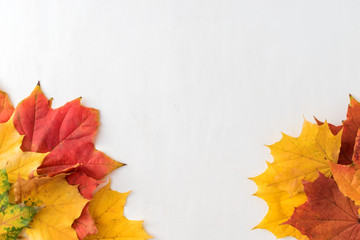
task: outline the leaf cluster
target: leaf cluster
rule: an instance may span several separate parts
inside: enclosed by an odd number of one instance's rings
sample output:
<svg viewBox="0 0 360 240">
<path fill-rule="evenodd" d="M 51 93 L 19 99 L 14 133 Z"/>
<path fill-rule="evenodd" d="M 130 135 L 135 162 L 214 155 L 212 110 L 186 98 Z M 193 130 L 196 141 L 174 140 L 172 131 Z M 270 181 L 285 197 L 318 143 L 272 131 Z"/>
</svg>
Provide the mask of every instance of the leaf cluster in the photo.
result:
<svg viewBox="0 0 360 240">
<path fill-rule="evenodd" d="M 14 108 L 5 92 L 0 92 L 0 227 L 0 239 L 20 239 L 43 240 L 53 239 L 70 240 L 84 239 L 145 240 L 151 238 L 142 227 L 142 221 L 131 221 L 124 216 L 123 210 L 128 193 L 119 193 L 110 189 L 110 182 L 97 191 L 104 178 L 112 171 L 124 165 L 118 162 L 95 148 L 94 140 L 99 124 L 99 115 L 98 110 L 83 106 L 79 98 L 69 102 L 63 106 L 55 109 L 51 107 L 52 99 L 47 99 L 38 84 L 29 96 L 22 101 Z"/>
<path fill-rule="evenodd" d="M 341 240 L 360 239 L 360 150 L 360 103 L 350 96 L 350 103 L 348 107 L 347 118 L 339 127 L 316 119 L 316 125 L 305 120 L 300 136 L 295 138 L 283 134 L 281 141 L 269 146 L 274 160 L 261 175 L 251 178 L 257 185 L 258 189 L 254 195 L 264 199 L 269 207 L 267 215 L 255 228 L 269 229 L 277 238 L 292 236 L 297 239 L 324 240 Z"/>
</svg>

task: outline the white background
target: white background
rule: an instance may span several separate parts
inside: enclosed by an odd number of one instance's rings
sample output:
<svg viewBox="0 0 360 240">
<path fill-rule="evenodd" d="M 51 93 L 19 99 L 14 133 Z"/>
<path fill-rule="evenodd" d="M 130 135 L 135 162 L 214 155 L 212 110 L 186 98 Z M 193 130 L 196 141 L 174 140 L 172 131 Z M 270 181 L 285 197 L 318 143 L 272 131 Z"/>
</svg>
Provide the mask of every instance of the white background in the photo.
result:
<svg viewBox="0 0 360 240">
<path fill-rule="evenodd" d="M 5 1 L 0 0 L 0 88 L 8 92 L 14 105 L 29 95 L 39 79 L 46 95 L 54 98 L 55 108 L 81 95 L 86 106 L 98 108 L 101 112 L 101 124 L 96 147 L 116 159 L 129 165 L 112 173 L 113 188 L 123 192 L 132 190 L 125 211 L 129 219 L 144 219 L 146 230 L 158 240 L 253 240 L 276 239 L 272 234 L 264 230 L 249 230 L 265 216 L 267 209 L 265 202 L 250 195 L 256 191 L 256 185 L 246 178 L 262 173 L 266 167 L 265 160 L 272 161 L 269 151 L 263 144 L 272 144 L 280 139 L 282 131 L 295 137 L 300 133 L 303 117 L 311 121 L 313 116 L 338 124 L 345 118 L 349 92 L 360 100 L 360 1 L 314 0 L 170 0 L 159 1 L 141 0 Z"/>
</svg>

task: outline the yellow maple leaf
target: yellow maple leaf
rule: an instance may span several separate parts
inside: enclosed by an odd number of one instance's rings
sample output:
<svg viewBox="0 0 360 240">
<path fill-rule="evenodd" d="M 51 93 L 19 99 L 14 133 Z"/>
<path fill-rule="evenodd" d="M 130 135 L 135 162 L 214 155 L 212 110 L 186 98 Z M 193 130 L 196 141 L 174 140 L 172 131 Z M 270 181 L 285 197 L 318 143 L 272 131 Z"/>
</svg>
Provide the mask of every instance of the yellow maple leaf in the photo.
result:
<svg viewBox="0 0 360 240">
<path fill-rule="evenodd" d="M 281 140 L 274 144 L 269 146 L 274 159 L 273 163 L 268 163 L 268 167 L 265 172 L 254 178 L 250 178 L 258 185 L 258 190 L 254 195 L 259 197 L 266 201 L 269 207 L 268 213 L 265 217 L 255 228 L 260 228 L 269 230 L 278 238 L 289 236 L 293 236 L 299 239 L 307 239 L 307 237 L 302 235 L 298 230 L 291 226 L 283 223 L 287 221 L 292 215 L 294 208 L 302 204 L 307 200 L 303 190 L 302 180 L 313 181 L 318 177 L 318 172 L 322 173 L 326 176 L 331 176 L 331 171 L 329 162 L 337 163 L 341 142 L 341 131 L 336 135 L 332 134 L 327 123 L 320 126 L 309 122 L 305 120 L 302 131 L 299 137 L 295 138 L 284 134 Z"/>
<path fill-rule="evenodd" d="M 332 163 L 331 165 L 331 169 L 333 174 L 333 176 L 339 188 L 344 195 L 348 197 L 355 202 L 356 205 L 360 205 L 360 169 L 357 169 L 351 166 Z M 360 208 L 358 211 L 359 211 L 360 214 Z"/>
<path fill-rule="evenodd" d="M 61 174 L 54 177 L 36 178 L 27 181 L 20 178 L 13 186 L 10 194 L 16 195 L 11 199 L 15 199 L 19 202 L 23 202 L 27 205 L 32 206 L 36 205 L 42 207 L 42 208 L 33 219 L 30 227 L 24 231 L 31 240 L 77 240 L 76 231 L 71 227 L 75 219 L 79 217 L 84 207 L 89 200 L 84 199 L 80 194 L 76 186 L 69 185 L 64 178 L 65 174 Z"/>
<path fill-rule="evenodd" d="M 8 174 L 8 178 L 10 183 L 14 183 L 17 179 L 18 175 L 26 179 L 28 179 L 29 174 L 33 173 L 42 162 L 48 153 L 23 152 L 20 147 L 24 136 L 20 135 L 15 128 L 13 122 L 13 118 L 11 118 L 6 122 L 0 124 L 0 169 L 6 168 Z"/>
<path fill-rule="evenodd" d="M 98 229 L 98 233 L 96 234 L 87 236 L 84 240 L 98 240 L 102 239 L 123 240 L 145 240 L 151 238 L 145 231 L 142 226 L 142 221 L 135 221 L 129 220 L 123 215 L 124 207 L 128 193 L 121 193 L 114 191 L 110 189 L 110 181 L 108 184 L 98 191 L 95 195 L 93 199 L 90 203 L 89 210 L 93 218 Z"/>
<path fill-rule="evenodd" d="M 266 171 L 262 174 L 252 179 L 258 186 L 258 191 L 253 195 L 261 198 L 266 201 L 269 207 L 268 213 L 264 218 L 254 229 L 266 229 L 272 232 L 276 237 L 281 238 L 288 236 L 292 236 L 299 240 L 303 240 L 308 239 L 307 237 L 302 235 L 298 230 L 290 225 L 286 224 L 281 224 L 290 218 L 294 210 L 294 208 L 302 204 L 306 201 L 306 195 L 302 193 L 296 194 L 298 195 L 291 196 L 285 191 L 281 190 L 275 186 L 273 186 L 271 180 L 275 178 L 279 172 L 273 167 L 271 163 L 267 163 L 268 167 Z"/>
</svg>

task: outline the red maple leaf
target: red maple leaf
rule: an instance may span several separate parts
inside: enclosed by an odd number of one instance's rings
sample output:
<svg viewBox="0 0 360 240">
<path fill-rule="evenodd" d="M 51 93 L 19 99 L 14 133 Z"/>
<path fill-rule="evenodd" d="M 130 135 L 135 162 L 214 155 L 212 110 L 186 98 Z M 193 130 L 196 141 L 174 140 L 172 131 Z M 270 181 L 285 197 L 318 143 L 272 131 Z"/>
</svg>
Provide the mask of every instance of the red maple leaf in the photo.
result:
<svg viewBox="0 0 360 240">
<path fill-rule="evenodd" d="M 71 169 L 76 169 L 96 179 L 101 179 L 113 170 L 123 165 L 115 161 L 101 152 L 95 149 L 94 144 L 94 140 L 99 123 L 98 118 L 98 111 L 92 108 L 88 108 L 81 105 L 79 98 L 67 103 L 62 107 L 55 109 L 51 109 L 51 100 L 48 100 L 42 92 L 38 84 L 31 95 L 18 104 L 15 110 L 14 121 L 14 125 L 20 134 L 25 135 L 23 140 L 22 149 L 25 151 L 30 151 L 43 153 L 51 151 L 44 160 L 42 164 L 38 169 L 38 174 L 51 176 Z"/>
<path fill-rule="evenodd" d="M 353 240 L 360 239 L 360 219 L 358 213 L 358 206 L 355 205 L 353 201 L 343 195 L 339 189 L 336 183 L 333 179 L 325 177 L 323 174 L 319 173 L 319 177 L 313 182 L 304 182 L 304 190 L 308 199 L 306 203 L 297 207 L 289 220 L 284 224 L 289 224 L 295 227 L 303 234 L 309 237 L 310 240 L 330 239 L 333 240 Z"/>
<path fill-rule="evenodd" d="M 360 127 L 360 103 L 354 98 L 350 95 L 350 103 L 348 107 L 347 116 L 346 120 L 343 123 L 343 129 L 341 145 L 340 153 L 338 163 L 341 164 L 351 164 L 354 150 L 355 141 L 357 134 L 358 130 Z"/>
</svg>

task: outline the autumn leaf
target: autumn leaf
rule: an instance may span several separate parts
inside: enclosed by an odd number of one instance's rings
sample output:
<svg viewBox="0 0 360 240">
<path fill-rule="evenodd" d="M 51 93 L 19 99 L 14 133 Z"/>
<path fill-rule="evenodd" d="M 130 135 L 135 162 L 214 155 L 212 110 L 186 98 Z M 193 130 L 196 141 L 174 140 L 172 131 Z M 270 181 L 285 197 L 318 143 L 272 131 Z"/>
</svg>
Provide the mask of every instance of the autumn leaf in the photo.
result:
<svg viewBox="0 0 360 240">
<path fill-rule="evenodd" d="M 20 147 L 22 143 L 23 137 L 16 130 L 13 123 L 12 119 L 10 119 L 4 123 L 0 123 L 0 169 L 6 168 L 8 175 L 9 180 L 11 183 L 15 182 L 19 174 L 24 178 L 27 179 L 30 174 L 33 173 L 42 162 L 47 153 L 23 152 Z"/>
<path fill-rule="evenodd" d="M 308 199 L 306 203 L 296 208 L 293 215 L 286 223 L 290 224 L 300 230 L 301 233 L 308 236 L 310 240 L 329 239 L 347 240 L 360 238 L 360 219 L 358 213 L 358 206 L 356 206 L 352 200 L 344 196 L 333 179 L 325 177 L 324 175 L 320 174 L 319 178 L 312 183 L 308 182 L 304 182 L 304 190 Z"/>
<path fill-rule="evenodd" d="M 311 123 L 305 120 L 303 126 L 302 132 L 298 138 L 294 138 L 284 134 L 282 139 L 278 142 L 269 146 L 272 155 L 274 159 L 273 165 L 280 170 L 278 176 L 274 179 L 273 184 L 286 191 L 290 194 L 295 194 L 299 192 L 303 192 L 302 180 L 313 181 L 318 177 L 318 170 L 328 176 L 332 175 L 328 161 L 336 163 L 338 159 L 339 152 L 341 141 L 341 131 L 336 135 L 332 134 L 327 123 L 320 126 Z"/>
<path fill-rule="evenodd" d="M 34 205 L 43 207 L 35 217 L 34 217 L 29 229 L 25 231 L 29 238 L 33 240 L 46 240 L 50 239 L 69 240 L 74 240 L 78 239 L 75 230 L 71 227 L 75 219 L 79 217 L 88 200 L 84 199 L 78 191 L 77 187 L 68 184 L 63 175 L 58 175 L 54 177 L 34 178 L 26 181 L 26 180 L 19 178 L 13 187 L 13 192 L 17 201 L 23 202 L 27 205 L 33 206 Z"/>
<path fill-rule="evenodd" d="M 79 192 L 87 199 L 92 199 L 94 192 L 97 187 L 102 181 L 97 180 L 93 178 L 89 177 L 85 174 L 81 172 L 77 171 L 66 177 L 69 184 L 74 185 L 78 185 Z M 97 233 L 97 228 L 89 212 L 89 202 L 84 208 L 79 218 L 75 220 L 72 226 L 75 230 L 76 228 L 77 235 L 80 240 L 84 239 L 88 235 Z"/>
<path fill-rule="evenodd" d="M 52 99 L 48 100 L 42 92 L 39 83 L 30 96 L 17 105 L 15 111 L 5 93 L 0 92 L 0 167 L 6 168 L 9 176 L 9 181 L 14 183 L 9 191 L 9 183 L 5 190 L 6 194 L 2 194 L 0 189 L 0 207 L 2 203 L 2 196 L 6 197 L 9 206 L 13 207 L 12 214 L 20 206 L 14 203 L 22 204 L 22 209 L 40 209 L 33 219 L 20 216 L 22 226 L 13 218 L 5 223 L 12 223 L 1 229 L 1 221 L 6 220 L 7 216 L 0 220 L 0 229 L 6 232 L 0 232 L 0 239 L 17 239 L 20 230 L 25 226 L 31 227 L 21 232 L 19 237 L 34 240 L 58 239 L 62 240 L 91 239 L 106 239 L 109 235 L 112 239 L 131 240 L 144 240 L 151 237 L 142 229 L 142 221 L 130 221 L 124 217 L 123 210 L 127 194 L 121 194 L 111 190 L 109 185 L 99 191 L 95 196 L 94 200 L 89 203 L 102 178 L 115 169 L 123 165 L 94 148 L 94 140 L 99 123 L 98 110 L 85 107 L 80 103 L 80 98 L 74 100 L 57 109 L 51 109 Z M 3 211 L 0 214 L 8 213 Z"/>
<path fill-rule="evenodd" d="M 331 130 L 335 132 L 343 128 L 342 141 L 341 146 L 338 163 L 340 164 L 347 165 L 351 164 L 353 159 L 354 149 L 357 134 L 358 136 L 358 130 L 360 127 L 360 104 L 354 97 L 350 95 L 350 103 L 348 107 L 347 116 L 346 120 L 344 121 L 342 126 L 337 126 L 329 124 Z M 323 123 L 315 118 L 319 125 Z"/>
<path fill-rule="evenodd" d="M 334 178 L 340 190 L 344 195 L 348 197 L 354 201 L 356 205 L 360 205 L 360 170 L 356 170 L 354 167 L 343 165 L 335 164 L 331 164 L 331 169 L 333 173 Z"/>
<path fill-rule="evenodd" d="M 259 225 L 254 228 L 266 229 L 272 232 L 279 238 L 287 236 L 293 236 L 299 239 L 306 239 L 294 228 L 288 225 L 281 224 L 288 220 L 293 212 L 294 208 L 304 203 L 306 199 L 303 189 L 302 180 L 310 181 L 314 181 L 318 176 L 319 171 L 327 176 L 331 176 L 331 172 L 329 162 L 337 162 L 340 148 L 341 130 L 337 135 L 333 135 L 327 123 L 321 125 L 313 124 L 305 120 L 300 136 L 296 138 L 288 136 L 284 134 L 281 140 L 273 145 L 269 146 L 274 159 L 273 163 L 268 163 L 268 167 L 266 171 L 260 175 L 252 179 L 258 186 L 258 190 L 254 195 L 259 197 L 265 200 L 269 207 L 268 213 Z"/>
<path fill-rule="evenodd" d="M 121 193 L 114 191 L 110 189 L 110 183 L 109 183 L 97 192 L 91 202 L 89 207 L 90 213 L 93 217 L 98 229 L 98 233 L 94 235 L 90 235 L 85 238 L 85 240 L 97 240 L 101 239 L 124 240 L 145 240 L 151 238 L 144 230 L 142 226 L 142 221 L 136 221 L 128 220 L 124 215 L 124 207 L 128 193 Z"/>
<path fill-rule="evenodd" d="M 76 165 L 78 170 L 95 179 L 101 179 L 113 170 L 123 165 L 107 156 L 94 148 L 94 139 L 99 123 L 98 111 L 94 109 L 85 107 L 80 104 L 80 98 L 74 100 L 57 109 L 51 109 L 51 100 L 47 99 L 38 84 L 29 97 L 23 100 L 15 109 L 14 124 L 20 134 L 25 135 L 22 146 L 23 150 L 43 153 L 50 152 L 41 165 L 38 170 L 38 174 L 52 176 Z"/>
<path fill-rule="evenodd" d="M 347 116 L 346 120 L 343 123 L 343 131 L 342 138 L 341 149 L 339 157 L 339 164 L 342 164 L 347 165 L 352 163 L 353 151 L 354 151 L 355 139 L 357 135 L 358 130 L 360 127 L 360 104 L 355 98 L 350 95 L 350 103 L 348 107 Z"/>
<path fill-rule="evenodd" d="M 261 198 L 266 201 L 269 207 L 268 212 L 264 218 L 254 229 L 266 229 L 270 231 L 278 238 L 282 238 L 288 236 L 292 236 L 300 240 L 305 240 L 308 239 L 297 230 L 293 226 L 281 224 L 290 218 L 295 208 L 296 207 L 302 204 L 306 201 L 306 195 L 302 192 L 291 196 L 288 192 L 279 189 L 276 185 L 272 185 L 272 180 L 275 179 L 279 172 L 271 163 L 267 163 L 268 167 L 266 171 L 262 174 L 254 178 L 250 178 L 258 185 L 258 191 L 253 195 Z"/>
<path fill-rule="evenodd" d="M 78 171 L 77 171 L 66 177 L 66 179 L 70 185 L 78 185 L 79 192 L 87 199 L 92 199 L 93 195 L 94 192 L 99 185 L 100 184 L 104 182 L 104 181 L 99 180 L 92 178 L 88 176 L 82 172 Z"/>
<path fill-rule="evenodd" d="M 10 184 L 8 181 L 8 177 L 5 169 L 0 169 L 0 210 L 1 208 L 0 217 L 0 239 L 9 240 L 14 240 L 18 239 L 18 236 L 24 227 L 28 227 L 28 225 L 31 220 L 37 212 L 37 208 L 30 206 L 23 206 L 14 204 L 10 204 L 9 199 L 8 193 L 10 188 Z"/>
<path fill-rule="evenodd" d="M 352 159 L 353 165 L 356 169 L 359 169 L 360 167 L 360 128 L 357 132 L 357 135 L 355 139 L 354 148 Z"/>
<path fill-rule="evenodd" d="M 333 135 L 337 135 L 342 129 L 343 127 L 344 126 L 340 125 L 339 126 L 328 123 L 329 128 L 333 134 Z M 315 120 L 318 125 L 324 125 L 322 124 L 326 123 L 319 120 L 315 117 L 314 118 Z"/>
<path fill-rule="evenodd" d="M 14 111 L 14 108 L 11 103 L 8 96 L 5 92 L 1 91 L 0 92 L 0 123 L 3 123 L 8 121 L 12 115 Z"/>
<path fill-rule="evenodd" d="M 56 178 L 64 178 L 64 175 L 58 175 L 54 178 L 43 177 L 41 178 L 37 177 L 33 178 L 29 181 L 27 181 L 20 176 L 18 178 L 16 182 L 11 186 L 9 195 L 11 204 L 12 203 L 18 203 L 16 204 L 22 203 L 27 196 L 31 195 L 32 191 L 40 191 L 38 190 L 42 187 L 41 186 L 45 185 L 50 181 L 55 181 Z"/>
<path fill-rule="evenodd" d="M 89 235 L 96 234 L 98 231 L 97 227 L 89 211 L 89 203 L 87 203 L 83 209 L 79 218 L 78 218 L 73 222 L 72 226 L 76 231 L 76 232 L 78 239 L 82 240 L 83 239 L 87 236 Z"/>
</svg>

